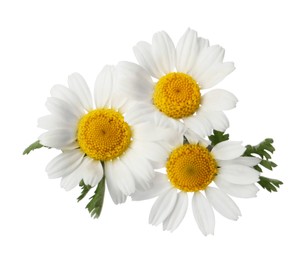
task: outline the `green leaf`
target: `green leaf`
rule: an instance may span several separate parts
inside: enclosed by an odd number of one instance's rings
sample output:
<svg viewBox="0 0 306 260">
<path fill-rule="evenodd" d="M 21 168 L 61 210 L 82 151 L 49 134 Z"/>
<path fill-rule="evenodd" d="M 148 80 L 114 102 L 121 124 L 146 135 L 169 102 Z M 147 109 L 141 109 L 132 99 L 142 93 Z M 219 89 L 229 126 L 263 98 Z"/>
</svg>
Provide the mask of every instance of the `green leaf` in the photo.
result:
<svg viewBox="0 0 306 260">
<path fill-rule="evenodd" d="M 277 167 L 277 163 L 276 165 L 274 162 L 267 160 L 263 160 L 265 159 L 261 160 L 260 164 L 266 168 L 272 171 L 273 169 L 273 168 Z"/>
<path fill-rule="evenodd" d="M 277 188 L 278 188 L 284 183 L 280 181 L 280 180 L 268 178 L 263 176 L 260 176 L 260 180 L 258 182 L 262 187 L 270 192 L 277 192 Z"/>
<path fill-rule="evenodd" d="M 260 164 L 266 168 L 270 170 L 272 170 L 278 165 L 273 162 L 269 160 L 272 159 L 271 153 L 272 154 L 275 150 L 275 149 L 272 144 L 274 139 L 268 138 L 255 146 L 248 145 L 246 146 L 246 150 L 243 155 L 244 156 L 251 156 L 256 157 L 253 155 L 257 155 L 260 156 L 262 160 L 261 160 Z"/>
<path fill-rule="evenodd" d="M 78 202 L 82 200 L 88 193 L 91 189 L 92 187 L 90 185 L 86 185 L 83 180 L 79 183 L 79 185 L 82 189 L 81 195 L 77 198 L 77 200 Z"/>
<path fill-rule="evenodd" d="M 277 164 L 271 161 L 270 160 L 271 165 L 273 168 L 277 167 Z"/>
<path fill-rule="evenodd" d="M 259 165 L 260 165 L 266 168 L 266 169 L 273 170 L 273 168 L 277 167 L 277 163 L 276 165 L 273 161 L 271 161 L 272 157 L 271 155 L 276 150 L 273 146 L 273 139 L 271 138 L 266 138 L 266 139 L 257 145 L 255 146 L 248 145 L 246 146 L 246 150 L 243 155 L 244 156 L 258 157 L 256 155 L 260 156 L 261 160 L 261 162 L 257 165 L 253 168 L 259 172 L 262 172 L 262 168 Z M 263 188 L 269 191 L 270 192 L 276 192 L 280 185 L 284 183 L 276 179 L 273 179 L 262 176 L 260 176 L 260 180 L 258 182 L 261 186 Z"/>
<path fill-rule="evenodd" d="M 105 177 L 104 175 L 102 179 L 99 183 L 95 191 L 93 196 L 90 198 L 90 202 L 88 203 L 86 207 L 93 218 L 97 218 L 100 216 L 102 209 L 104 200 L 105 188 Z"/>
<path fill-rule="evenodd" d="M 266 168 L 272 171 L 273 169 L 271 162 L 267 160 L 261 160 L 260 164 Z"/>
<path fill-rule="evenodd" d="M 28 147 L 24 150 L 23 155 L 29 154 L 30 152 L 36 149 L 39 149 L 45 146 L 41 145 L 39 141 L 37 139 L 37 141 L 33 143 Z"/>
<path fill-rule="evenodd" d="M 211 145 L 214 146 L 219 143 L 225 141 L 229 140 L 229 134 L 224 134 L 224 132 L 219 132 L 221 131 L 214 130 L 212 135 L 209 136 L 209 140 L 211 141 Z"/>
<path fill-rule="evenodd" d="M 261 156 L 262 158 L 271 159 L 272 158 L 270 154 L 264 150 L 262 151 L 261 152 L 262 155 Z"/>
<path fill-rule="evenodd" d="M 262 170 L 259 165 L 255 165 L 253 168 L 258 171 L 261 172 L 262 172 Z"/>
<path fill-rule="evenodd" d="M 275 151 L 275 148 L 272 146 L 273 140 L 269 139 L 266 139 L 266 142 L 262 145 L 262 149 L 263 147 L 266 151 L 267 150 L 272 153 Z"/>
<path fill-rule="evenodd" d="M 267 160 L 271 159 L 271 155 L 268 153 L 272 153 L 271 154 L 275 151 L 275 149 L 272 144 L 273 144 L 273 139 L 271 138 L 266 138 L 266 139 L 257 145 L 255 146 L 248 145 L 246 146 L 246 150 L 243 156 L 252 156 L 252 154 L 256 154 L 260 156 L 263 159 L 267 159 Z"/>
</svg>

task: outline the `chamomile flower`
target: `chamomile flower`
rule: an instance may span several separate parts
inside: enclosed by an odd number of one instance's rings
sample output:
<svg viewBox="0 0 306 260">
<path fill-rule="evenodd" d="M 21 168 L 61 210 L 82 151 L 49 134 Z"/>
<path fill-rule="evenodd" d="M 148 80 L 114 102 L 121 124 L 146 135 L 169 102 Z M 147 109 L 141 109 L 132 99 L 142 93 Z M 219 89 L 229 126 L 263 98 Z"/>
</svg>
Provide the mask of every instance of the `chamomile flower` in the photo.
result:
<svg viewBox="0 0 306 260">
<path fill-rule="evenodd" d="M 167 122 L 172 127 L 176 127 L 183 123 L 187 130 L 186 134 L 195 133 L 200 136 L 206 136 L 211 135 L 212 129 L 223 131 L 228 128 L 229 124 L 228 120 L 223 111 L 236 107 L 237 100 L 235 96 L 226 90 L 217 89 L 206 92 L 207 89 L 213 87 L 234 70 L 234 64 L 231 62 L 223 62 L 224 53 L 224 49 L 218 45 L 210 46 L 208 40 L 198 37 L 195 31 L 188 29 L 179 41 L 176 47 L 166 32 L 158 32 L 153 37 L 152 44 L 145 42 L 139 42 L 134 48 L 134 52 L 137 60 L 140 65 L 128 62 L 123 62 L 119 63 L 119 69 L 122 75 L 121 80 L 121 86 L 123 91 L 130 97 L 143 103 L 136 110 L 141 111 L 143 116 L 148 116 L 149 112 L 153 117 Z"/>
<path fill-rule="evenodd" d="M 175 147 L 168 152 L 167 161 L 165 165 L 167 174 L 157 173 L 153 181 L 151 188 L 145 191 L 138 191 L 132 195 L 133 200 L 143 200 L 152 198 L 158 196 L 150 212 L 149 221 L 151 225 L 158 225 L 163 223 L 163 230 L 174 231 L 179 225 L 184 217 L 188 207 L 188 193 L 192 193 L 192 208 L 194 217 L 199 228 L 204 235 L 214 234 L 215 220 L 213 208 L 222 215 L 227 218 L 236 221 L 241 214 L 239 209 L 235 203 L 228 195 L 243 198 L 248 198 L 255 197 L 258 190 L 257 186 L 255 185 L 259 178 L 259 172 L 251 168 L 260 162 L 259 158 L 249 157 L 241 157 L 245 150 L 240 142 L 224 141 L 219 143 L 213 147 L 209 146 L 203 141 L 196 143 L 185 143 L 178 141 Z M 213 187 L 214 182 L 217 187 Z"/>
<path fill-rule="evenodd" d="M 123 203 L 128 195 L 134 192 L 136 188 L 144 189 L 148 187 L 151 179 L 154 175 L 153 167 L 161 163 L 166 153 L 165 144 L 168 137 L 167 130 L 159 128 L 133 114 L 128 110 L 134 105 L 123 96 L 119 96 L 117 90 L 116 71 L 115 67 L 106 66 L 99 75 L 95 83 L 94 95 L 95 109 L 89 88 L 81 75 L 75 73 L 68 77 L 68 88 L 61 85 L 55 85 L 51 90 L 51 97 L 47 98 L 46 106 L 51 114 L 38 119 L 38 127 L 48 130 L 39 137 L 40 144 L 48 147 L 60 149 L 61 153 L 57 156 L 47 165 L 46 170 L 50 178 L 61 178 L 61 185 L 65 190 L 70 190 L 79 184 L 81 180 L 87 185 L 96 186 L 105 175 L 108 189 L 112 198 L 115 203 Z"/>
</svg>

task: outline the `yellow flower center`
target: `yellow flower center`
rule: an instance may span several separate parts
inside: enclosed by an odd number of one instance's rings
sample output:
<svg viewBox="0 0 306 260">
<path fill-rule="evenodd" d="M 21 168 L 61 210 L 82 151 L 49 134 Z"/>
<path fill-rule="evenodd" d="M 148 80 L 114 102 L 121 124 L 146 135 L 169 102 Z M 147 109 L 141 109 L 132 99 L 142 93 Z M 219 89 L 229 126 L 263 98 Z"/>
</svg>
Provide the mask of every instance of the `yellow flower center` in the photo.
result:
<svg viewBox="0 0 306 260">
<path fill-rule="evenodd" d="M 189 144 L 185 144 L 173 150 L 169 157 L 167 162 L 166 167 L 168 178 L 174 187 L 183 191 L 188 192 L 195 192 L 200 190 L 204 190 L 213 180 L 217 173 L 217 163 L 208 149 L 200 145 Z"/>
<path fill-rule="evenodd" d="M 83 116 L 80 120 L 78 124 L 77 139 L 79 145 L 82 151 L 88 156 L 96 160 L 106 161 L 111 160 L 123 154 L 125 150 L 129 147 L 131 140 L 131 130 L 129 125 L 124 121 L 124 117 L 118 112 L 112 109 L 96 109 Z"/>
<path fill-rule="evenodd" d="M 196 81 L 192 77 L 188 75 L 183 73 L 178 72 L 176 73 L 170 73 L 160 78 L 155 87 L 153 97 L 153 104 L 162 112 L 168 116 L 173 118 L 178 119 L 189 116 L 196 112 L 200 105 L 201 97 L 200 89 Z"/>
</svg>

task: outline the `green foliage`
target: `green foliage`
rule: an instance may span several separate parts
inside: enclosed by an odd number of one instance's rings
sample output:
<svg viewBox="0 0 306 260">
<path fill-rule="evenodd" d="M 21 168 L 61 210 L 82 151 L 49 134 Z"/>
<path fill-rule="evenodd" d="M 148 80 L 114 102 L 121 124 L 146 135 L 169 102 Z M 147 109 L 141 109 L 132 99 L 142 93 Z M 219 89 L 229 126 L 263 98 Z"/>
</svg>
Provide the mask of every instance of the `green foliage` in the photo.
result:
<svg viewBox="0 0 306 260">
<path fill-rule="evenodd" d="M 209 136 L 209 140 L 211 141 L 211 145 L 214 146 L 219 143 L 225 141 L 229 140 L 229 134 L 224 134 L 224 132 L 219 132 L 221 131 L 214 130 L 212 135 Z"/>
<path fill-rule="evenodd" d="M 88 200 L 90 200 L 86 207 L 91 215 L 92 217 L 97 218 L 100 216 L 102 209 L 104 200 L 105 188 L 105 175 L 101 180 L 97 186 L 93 196 Z M 93 187 L 89 185 L 86 185 L 83 180 L 79 183 L 79 185 L 82 189 L 81 195 L 77 198 L 78 202 L 82 200 L 88 193 Z"/>
<path fill-rule="evenodd" d="M 79 185 L 82 189 L 81 195 L 77 198 L 77 200 L 78 202 L 82 200 L 88 193 L 91 189 L 92 187 L 90 185 L 86 185 L 83 180 L 79 183 Z"/>
<path fill-rule="evenodd" d="M 105 177 L 104 175 L 102 179 L 98 184 L 93 196 L 90 198 L 90 202 L 88 203 L 86 207 L 93 218 L 97 218 L 100 216 L 102 209 L 104 200 L 105 190 Z"/>
<path fill-rule="evenodd" d="M 257 154 L 261 159 L 261 162 L 253 168 L 260 172 L 263 172 L 262 168 L 263 167 L 264 167 L 269 170 L 273 171 L 273 168 L 277 167 L 277 164 L 272 161 L 271 162 L 273 151 L 274 153 L 275 149 L 273 145 L 273 139 L 269 138 L 267 138 L 256 146 L 246 145 L 246 150 L 243 156 L 249 156 L 256 157 Z M 277 192 L 277 188 L 283 183 L 277 179 L 273 179 L 262 176 L 260 176 L 260 180 L 258 182 L 262 187 L 270 192 Z M 262 167 L 261 167 L 258 165 L 261 165 Z"/>
<path fill-rule="evenodd" d="M 272 161 L 271 162 L 272 157 L 271 155 L 275 150 L 274 146 L 272 145 L 273 143 L 273 139 L 269 138 L 266 139 L 255 146 L 248 145 L 246 146 L 246 150 L 243 156 L 251 156 L 256 157 L 253 155 L 258 155 L 262 159 L 260 163 L 260 165 L 270 170 L 273 170 L 273 168 L 277 167 L 277 164 Z M 254 167 L 258 171 L 262 172 L 261 166 L 257 165 L 258 166 Z"/>
<path fill-rule="evenodd" d="M 273 139 L 269 138 L 266 138 L 266 139 L 257 145 L 255 146 L 247 145 L 246 148 L 247 148 L 244 154 L 244 156 L 251 156 L 252 154 L 256 154 L 260 156 L 262 159 L 266 158 L 264 159 L 270 160 L 271 158 L 270 152 L 272 154 L 275 150 L 275 149 L 272 144 L 273 144 Z"/>
<path fill-rule="evenodd" d="M 262 176 L 260 176 L 260 180 L 258 182 L 262 187 L 263 188 L 269 191 L 270 192 L 277 192 L 277 188 L 280 188 L 280 184 L 281 185 L 284 183 L 276 179 L 273 179 Z"/>
<path fill-rule="evenodd" d="M 261 165 L 268 169 L 272 171 L 274 169 L 272 168 L 278 167 L 276 166 L 278 165 L 273 162 L 268 160 L 261 159 L 263 160 L 260 162 Z"/>
<path fill-rule="evenodd" d="M 33 143 L 28 147 L 24 150 L 23 155 L 29 154 L 30 152 L 36 149 L 39 149 L 45 146 L 41 145 L 39 141 L 37 139 L 37 141 Z"/>
<path fill-rule="evenodd" d="M 258 171 L 261 172 L 262 172 L 262 169 L 257 165 L 256 164 L 253 168 Z"/>
</svg>

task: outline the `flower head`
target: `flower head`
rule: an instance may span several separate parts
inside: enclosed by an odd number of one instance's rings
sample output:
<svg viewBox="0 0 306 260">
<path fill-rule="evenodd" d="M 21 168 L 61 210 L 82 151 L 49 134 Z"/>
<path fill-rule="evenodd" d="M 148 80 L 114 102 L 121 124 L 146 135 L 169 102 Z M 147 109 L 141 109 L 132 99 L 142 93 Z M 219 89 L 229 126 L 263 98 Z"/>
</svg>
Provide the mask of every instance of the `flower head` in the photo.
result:
<svg viewBox="0 0 306 260">
<path fill-rule="evenodd" d="M 153 37 L 152 44 L 145 42 L 139 42 L 133 49 L 139 65 L 127 62 L 122 62 L 119 64 L 121 88 L 129 97 L 142 102 L 137 109 L 143 111 L 147 111 L 142 115 L 147 117 L 150 113 L 153 118 L 164 121 L 172 127 L 176 127 L 182 123 L 186 129 L 186 135 L 195 134 L 199 136 L 204 136 L 211 135 L 212 129 L 223 131 L 229 126 L 228 120 L 223 111 L 234 108 L 237 101 L 236 97 L 228 91 L 218 89 L 207 92 L 205 90 L 214 86 L 234 70 L 234 66 L 232 62 L 223 62 L 224 53 L 224 49 L 217 45 L 209 46 L 209 42 L 205 39 L 198 37 L 195 31 L 188 29 L 175 47 L 171 39 L 166 32 L 162 32 L 156 33 Z"/>
<path fill-rule="evenodd" d="M 239 209 L 235 203 L 228 195 L 244 198 L 248 198 L 256 196 L 258 189 L 255 184 L 259 178 L 259 172 L 253 169 L 253 166 L 258 164 L 260 159 L 252 157 L 241 157 L 245 150 L 240 142 L 224 141 L 219 143 L 213 147 L 199 139 L 197 143 L 183 143 L 183 141 L 178 141 L 174 147 L 168 151 L 167 161 L 165 165 L 166 169 L 166 174 L 157 172 L 150 189 L 146 191 L 138 191 L 131 196 L 135 200 L 140 200 L 147 199 L 158 196 L 151 210 L 149 220 L 151 224 L 156 225 L 163 223 L 164 230 L 174 231 L 179 225 L 184 217 L 188 207 L 188 197 L 187 193 L 193 193 L 192 204 L 193 214 L 200 230 L 205 235 L 214 233 L 215 220 L 213 208 L 225 217 L 236 221 L 241 214 Z M 213 187 L 214 183 L 218 187 Z"/>
<path fill-rule="evenodd" d="M 125 201 L 127 196 L 134 192 L 138 188 L 144 189 L 148 187 L 154 174 L 153 167 L 161 164 L 166 152 L 165 148 L 169 134 L 167 130 L 154 126 L 128 110 L 133 107 L 134 102 L 128 101 L 124 96 L 120 96 L 117 90 L 117 76 L 115 67 L 106 66 L 99 75 L 96 80 L 94 93 L 95 107 L 88 87 L 82 76 L 76 73 L 68 77 L 68 88 L 58 84 L 51 89 L 51 97 L 47 99 L 46 105 L 51 114 L 38 119 L 38 127 L 48 130 L 39 137 L 40 143 L 45 146 L 60 149 L 61 153 L 57 156 L 47 165 L 46 170 L 50 178 L 62 178 L 60 185 L 68 191 L 83 181 L 85 185 L 96 186 L 101 180 L 105 176 L 110 194 L 115 203 L 121 203 Z"/>
</svg>

